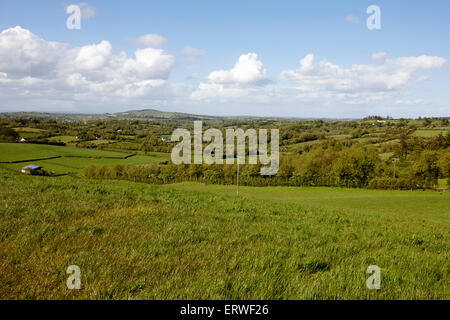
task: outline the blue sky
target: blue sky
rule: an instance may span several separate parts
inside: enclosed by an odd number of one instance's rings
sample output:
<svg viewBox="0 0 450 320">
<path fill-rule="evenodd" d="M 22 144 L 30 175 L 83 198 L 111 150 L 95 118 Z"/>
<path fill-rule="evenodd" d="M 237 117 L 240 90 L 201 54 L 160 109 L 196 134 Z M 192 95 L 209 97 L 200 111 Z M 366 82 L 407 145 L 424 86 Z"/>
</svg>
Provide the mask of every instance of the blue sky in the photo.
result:
<svg viewBox="0 0 450 320">
<path fill-rule="evenodd" d="M 81 30 L 69 30 L 66 26 L 66 6 L 79 2 L 45 1 L 15 1 L 3 0 L 0 4 L 0 31 L 5 40 L 0 37 L 0 81 L 0 111 L 111 112 L 144 108 L 223 115 L 289 116 L 306 117 L 360 117 L 372 114 L 412 117 L 423 116 L 450 116 L 450 73 L 449 60 L 450 2 L 445 0 L 429 1 L 213 1 L 88 1 L 82 5 L 93 10 L 92 17 L 81 20 Z M 366 27 L 367 7 L 374 4 L 381 8 L 381 30 L 370 30 Z M 164 44 L 155 46 L 139 38 L 148 34 L 161 36 L 166 40 Z M 66 44 L 66 48 L 54 49 L 49 43 Z M 40 69 L 39 75 L 24 69 L 25 65 L 33 66 L 29 70 Z M 314 58 L 306 59 L 302 70 L 300 60 L 312 54 Z M 143 50 L 141 57 L 137 59 L 136 50 Z M 371 55 L 382 52 L 378 60 Z M 39 56 L 39 52 L 45 52 L 47 59 Z M 124 53 L 127 57 L 118 62 Z"/>
</svg>

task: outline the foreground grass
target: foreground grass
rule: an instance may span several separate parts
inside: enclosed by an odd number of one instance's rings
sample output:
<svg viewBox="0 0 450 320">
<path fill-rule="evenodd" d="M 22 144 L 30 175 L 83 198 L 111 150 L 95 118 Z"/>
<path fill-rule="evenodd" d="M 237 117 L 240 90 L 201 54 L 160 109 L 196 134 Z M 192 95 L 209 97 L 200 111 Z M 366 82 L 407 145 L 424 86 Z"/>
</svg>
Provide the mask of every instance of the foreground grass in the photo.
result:
<svg viewBox="0 0 450 320">
<path fill-rule="evenodd" d="M 418 199 L 411 208 L 399 212 L 383 202 L 383 192 L 378 193 L 378 207 L 360 211 L 343 205 L 323 206 L 318 204 L 319 194 L 312 195 L 310 189 L 280 188 L 261 195 L 265 188 L 244 188 L 244 197 L 236 198 L 229 189 L 194 185 L 154 186 L 121 181 L 100 181 L 62 177 L 54 178 L 22 176 L 0 168 L 0 298 L 39 299 L 348 299 L 448 299 L 449 247 L 449 212 L 441 205 L 450 198 L 444 195 L 428 193 L 435 200 L 429 201 L 417 194 Z M 74 264 L 80 266 L 82 274 L 82 290 L 66 290 L 66 267 Z M 365 271 L 372 263 L 382 268 L 382 290 L 367 290 L 365 283 L 368 276 Z M 335 201 L 346 195 L 351 199 L 354 190 L 337 190 Z M 333 202 L 333 196 L 323 190 L 323 203 Z M 372 196 L 370 192 L 360 190 L 359 201 L 364 202 L 364 191 L 369 200 Z M 306 197 L 299 202 L 302 193 Z"/>
</svg>

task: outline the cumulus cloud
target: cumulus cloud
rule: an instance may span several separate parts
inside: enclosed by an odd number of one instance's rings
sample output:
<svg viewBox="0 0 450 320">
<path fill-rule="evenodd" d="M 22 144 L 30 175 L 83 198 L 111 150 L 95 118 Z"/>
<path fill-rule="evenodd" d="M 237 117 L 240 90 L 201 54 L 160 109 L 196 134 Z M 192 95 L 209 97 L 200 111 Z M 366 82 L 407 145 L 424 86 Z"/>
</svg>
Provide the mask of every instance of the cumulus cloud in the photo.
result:
<svg viewBox="0 0 450 320">
<path fill-rule="evenodd" d="M 152 48 L 161 48 L 167 43 L 167 39 L 162 36 L 155 34 L 146 34 L 134 39 L 131 39 L 134 44 L 137 45 L 141 45 Z"/>
<path fill-rule="evenodd" d="M 343 109 L 347 110 L 346 115 L 355 115 L 354 110 L 361 110 L 359 114 L 365 115 L 364 110 L 381 110 L 381 114 L 392 114 L 390 110 L 423 110 L 425 105 L 433 104 L 429 96 L 419 97 L 417 89 L 411 94 L 408 87 L 429 79 L 431 70 L 447 68 L 445 58 L 428 55 L 394 58 L 383 52 L 373 53 L 371 63 L 341 66 L 326 60 L 317 61 L 312 53 L 301 58 L 298 66 L 282 72 L 272 80 L 268 78 L 266 68 L 256 53 L 242 54 L 231 68 L 211 71 L 203 81 L 168 82 L 170 75 L 176 64 L 175 57 L 155 43 L 138 48 L 131 55 L 124 52 L 116 52 L 108 40 L 81 46 L 72 46 L 66 43 L 48 41 L 21 27 L 15 27 L 0 32 L 0 108 L 4 110 L 14 108 L 24 108 L 44 111 L 79 111 L 88 112 L 112 111 L 113 106 L 124 108 L 131 105 L 138 106 L 166 107 L 190 112 L 197 111 L 209 113 L 212 105 L 228 112 L 255 114 L 263 109 L 269 115 L 285 110 L 285 114 L 314 115 L 325 115 L 344 116 Z M 180 51 L 186 57 L 200 57 L 205 51 L 187 46 Z M 193 72 L 187 79 L 197 79 L 200 74 Z M 448 108 L 442 106 L 440 113 L 448 113 Z M 83 109 L 73 109 L 72 105 Z"/>
<path fill-rule="evenodd" d="M 266 78 L 266 70 L 263 65 L 263 64 L 258 58 L 257 54 L 253 53 L 245 54 L 240 56 L 237 62 L 231 70 L 222 70 L 214 71 L 209 74 L 208 79 L 211 83 L 248 83 L 256 83 Z"/>
<path fill-rule="evenodd" d="M 418 106 L 426 104 L 424 99 L 417 98 L 411 99 L 405 89 L 409 85 L 425 79 L 423 73 L 436 69 L 443 69 L 446 62 L 444 58 L 426 55 L 414 57 L 389 58 L 387 53 L 382 52 L 372 55 L 373 64 L 357 64 L 345 68 L 325 60 L 316 61 L 314 54 L 309 54 L 300 60 L 299 68 L 281 72 L 276 82 L 266 79 L 266 71 L 256 56 L 249 56 L 243 55 L 231 70 L 212 71 L 207 78 L 191 95 L 193 99 L 209 103 L 258 104 L 309 106 L 308 114 L 313 114 L 313 109 L 335 106 L 359 107 L 376 106 Z M 263 85 L 257 85 L 261 79 L 268 80 Z"/>
<path fill-rule="evenodd" d="M 211 72 L 208 76 L 206 82 L 200 84 L 197 90 L 192 93 L 193 99 L 202 100 L 217 97 L 227 98 L 238 97 L 243 95 L 247 95 L 256 90 L 251 86 L 262 84 L 267 81 L 266 74 L 266 70 L 262 62 L 258 59 L 258 55 L 254 53 L 242 54 L 232 69 L 228 70 L 219 70 Z"/>
<path fill-rule="evenodd" d="M 345 17 L 345 21 L 352 24 L 358 24 L 360 23 L 360 19 L 357 17 L 351 14 L 350 14 Z"/>
<path fill-rule="evenodd" d="M 16 27 L 5 30 L 0 33 L 0 85 L 6 90 L 13 88 L 23 93 L 34 94 L 40 96 L 44 93 L 60 97 L 70 95 L 78 97 L 97 99 L 102 96 L 111 98 L 139 96 L 147 94 L 164 85 L 175 65 L 175 60 L 172 55 L 161 49 L 147 48 L 136 50 L 134 57 L 129 57 L 124 51 L 118 54 L 114 53 L 111 43 L 105 40 L 99 43 L 80 47 L 71 47 L 65 43 L 49 42 L 20 27 Z"/>
<path fill-rule="evenodd" d="M 308 55 L 300 61 L 300 68 L 293 70 L 288 70 L 281 73 L 280 78 L 284 80 L 294 81 L 307 86 L 317 87 L 331 91 L 354 92 L 375 91 L 383 91 L 396 89 L 405 85 L 415 80 L 415 76 L 422 72 L 443 68 L 447 60 L 441 57 L 424 55 L 415 57 L 390 58 L 384 53 L 379 54 L 375 54 L 372 58 L 378 62 L 378 65 L 369 65 L 357 64 L 353 65 L 348 68 L 344 68 L 325 60 L 320 61 L 316 63 L 313 54 Z"/>
<path fill-rule="evenodd" d="M 0 34 L 0 71 L 6 73 L 8 77 L 17 78 L 28 76 L 35 77 L 42 77 L 47 76 L 55 70 L 57 62 L 63 58 L 68 47 L 65 43 L 48 42 L 38 37 L 27 30 L 20 27 L 16 27 L 4 30 Z"/>
</svg>

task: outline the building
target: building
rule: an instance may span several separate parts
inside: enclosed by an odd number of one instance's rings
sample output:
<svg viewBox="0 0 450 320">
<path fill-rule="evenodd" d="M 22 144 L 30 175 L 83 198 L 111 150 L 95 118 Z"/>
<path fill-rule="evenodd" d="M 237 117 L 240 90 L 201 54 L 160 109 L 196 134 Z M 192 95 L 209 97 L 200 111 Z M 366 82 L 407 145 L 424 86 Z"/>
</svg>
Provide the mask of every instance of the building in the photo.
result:
<svg viewBox="0 0 450 320">
<path fill-rule="evenodd" d="M 43 171 L 41 166 L 31 164 L 31 165 L 26 166 L 21 169 L 21 172 L 25 174 L 34 175 L 41 175 Z"/>
<path fill-rule="evenodd" d="M 163 137 L 160 139 L 164 142 L 171 142 L 171 139 L 167 137 Z"/>
</svg>

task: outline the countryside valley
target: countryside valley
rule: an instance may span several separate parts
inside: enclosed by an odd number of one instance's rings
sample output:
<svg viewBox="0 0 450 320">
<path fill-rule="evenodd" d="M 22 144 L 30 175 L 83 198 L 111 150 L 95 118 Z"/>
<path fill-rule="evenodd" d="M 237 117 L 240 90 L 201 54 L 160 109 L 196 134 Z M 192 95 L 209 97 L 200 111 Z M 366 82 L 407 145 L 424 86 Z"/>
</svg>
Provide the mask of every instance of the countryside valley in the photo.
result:
<svg viewBox="0 0 450 320">
<path fill-rule="evenodd" d="M 373 116 L 358 120 L 216 117 L 148 110 L 140 110 L 115 114 L 93 115 L 66 115 L 27 113 L 0 113 L 0 198 L 0 298 L 153 299 L 448 299 L 450 204 L 450 118 L 393 119 L 388 117 Z M 240 164 L 240 193 L 236 195 L 236 165 L 200 164 L 176 165 L 171 162 L 171 152 L 176 143 L 169 138 L 176 127 L 192 130 L 194 120 L 202 120 L 203 129 L 280 129 L 280 167 L 276 176 L 260 176 L 260 165 Z M 66 267 L 73 264 L 79 265 L 83 273 L 83 289 L 78 291 L 65 290 Z M 368 291 L 365 285 L 367 265 L 381 266 L 384 290 Z"/>
</svg>

